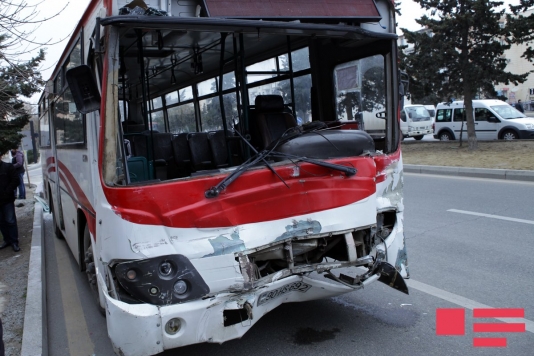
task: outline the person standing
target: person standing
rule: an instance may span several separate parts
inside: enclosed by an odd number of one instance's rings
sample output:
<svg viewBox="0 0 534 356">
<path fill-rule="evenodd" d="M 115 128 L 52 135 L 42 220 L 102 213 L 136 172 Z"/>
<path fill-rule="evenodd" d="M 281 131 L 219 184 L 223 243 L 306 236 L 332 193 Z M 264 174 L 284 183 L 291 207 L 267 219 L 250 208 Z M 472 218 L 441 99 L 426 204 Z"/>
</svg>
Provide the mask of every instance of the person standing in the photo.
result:
<svg viewBox="0 0 534 356">
<path fill-rule="evenodd" d="M 24 154 L 16 148 L 11 150 L 12 159 L 12 163 L 16 171 L 19 176 L 20 182 L 18 186 L 19 192 L 18 199 L 26 199 L 26 195 L 24 183 L 24 175 L 25 171 L 24 166 Z M 16 196 L 16 190 L 15 192 L 15 198 Z"/>
<path fill-rule="evenodd" d="M 523 108 L 521 100 L 518 100 L 518 101 L 515 106 L 516 109 L 522 113 L 524 113 L 524 108 Z"/>
<path fill-rule="evenodd" d="M 12 247 L 15 252 L 20 251 L 18 236 L 18 229 L 16 217 L 14 201 L 15 201 L 15 190 L 19 184 L 20 180 L 19 176 L 16 172 L 12 164 L 0 161 L 0 231 L 3 237 L 4 241 L 0 246 L 0 250 L 12 245 Z"/>
</svg>

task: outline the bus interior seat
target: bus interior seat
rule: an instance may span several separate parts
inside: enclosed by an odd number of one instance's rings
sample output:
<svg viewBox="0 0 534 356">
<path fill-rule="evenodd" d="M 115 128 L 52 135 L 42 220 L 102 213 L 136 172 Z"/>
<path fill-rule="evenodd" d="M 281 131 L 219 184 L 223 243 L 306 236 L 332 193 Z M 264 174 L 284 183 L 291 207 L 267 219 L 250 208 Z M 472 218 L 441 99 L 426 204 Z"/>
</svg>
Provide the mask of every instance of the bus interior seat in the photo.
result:
<svg viewBox="0 0 534 356">
<path fill-rule="evenodd" d="M 136 121 L 128 119 L 122 122 L 123 133 L 127 134 L 130 133 L 139 133 L 145 130 L 145 128 L 144 124 L 136 122 Z"/>
<path fill-rule="evenodd" d="M 130 170 L 130 161 L 135 162 L 137 157 L 143 157 L 147 162 L 147 171 L 146 173 L 147 179 L 154 179 L 153 170 L 153 162 L 152 155 L 149 155 L 150 133 L 150 131 L 142 131 L 144 132 L 129 134 L 124 135 L 130 140 L 132 153 L 132 157 L 128 158 L 128 164 Z"/>
<path fill-rule="evenodd" d="M 154 153 L 154 164 L 155 168 L 156 178 L 161 180 L 165 180 L 171 177 L 174 177 L 176 169 L 175 168 L 172 145 L 172 140 L 173 136 L 172 133 L 153 133 Z"/>
<path fill-rule="evenodd" d="M 148 160 L 148 136 L 143 134 L 137 134 L 133 135 L 128 135 L 128 139 L 130 140 L 131 144 L 132 152 L 134 156 L 143 156 L 147 158 Z"/>
<path fill-rule="evenodd" d="M 186 177 L 191 175 L 191 158 L 189 146 L 188 141 L 188 133 L 181 133 L 174 136 L 172 140 L 172 146 L 175 164 L 176 164 L 178 172 L 177 173 L 177 177 Z"/>
<path fill-rule="evenodd" d="M 264 149 L 271 143 L 279 138 L 290 128 L 298 126 L 296 119 L 294 118 L 292 114 L 284 111 L 284 102 L 282 96 L 278 95 L 258 95 L 255 99 L 255 119 L 259 135 L 259 139 L 260 143 L 259 148 Z"/>
<path fill-rule="evenodd" d="M 220 168 L 228 166 L 228 151 L 226 137 L 225 133 L 223 130 L 208 132 L 209 145 L 213 161 L 214 168 Z"/>
<path fill-rule="evenodd" d="M 190 150 L 192 167 L 195 171 L 213 169 L 213 163 L 210 149 L 208 139 L 208 132 L 198 132 L 196 133 L 190 133 L 188 136 L 188 143 Z"/>
</svg>

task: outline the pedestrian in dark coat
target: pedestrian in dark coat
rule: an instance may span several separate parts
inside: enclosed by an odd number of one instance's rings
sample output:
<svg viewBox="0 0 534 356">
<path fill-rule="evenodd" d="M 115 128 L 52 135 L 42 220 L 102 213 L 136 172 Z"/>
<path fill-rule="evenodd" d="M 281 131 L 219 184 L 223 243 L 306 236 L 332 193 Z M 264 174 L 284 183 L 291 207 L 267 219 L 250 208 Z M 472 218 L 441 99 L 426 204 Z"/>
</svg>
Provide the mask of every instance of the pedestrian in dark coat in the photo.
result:
<svg viewBox="0 0 534 356">
<path fill-rule="evenodd" d="M 16 148 L 11 150 L 12 159 L 12 163 L 14 167 L 16 172 L 19 176 L 20 182 L 18 187 L 19 191 L 18 199 L 26 199 L 26 195 L 24 183 L 24 175 L 25 171 L 24 166 L 24 154 Z M 16 190 L 15 192 L 15 198 L 16 196 Z"/>
<path fill-rule="evenodd" d="M 523 108 L 521 100 L 518 100 L 517 104 L 515 106 L 516 109 L 522 113 L 524 113 L 524 108 Z"/>
<path fill-rule="evenodd" d="M 15 201 L 15 196 L 14 191 L 19 184 L 20 180 L 19 176 L 16 172 L 12 164 L 4 162 L 0 160 L 0 231 L 3 237 L 3 242 L 0 246 L 1 249 L 11 246 L 15 252 L 20 251 L 19 245 L 18 232 L 14 201 Z"/>
</svg>

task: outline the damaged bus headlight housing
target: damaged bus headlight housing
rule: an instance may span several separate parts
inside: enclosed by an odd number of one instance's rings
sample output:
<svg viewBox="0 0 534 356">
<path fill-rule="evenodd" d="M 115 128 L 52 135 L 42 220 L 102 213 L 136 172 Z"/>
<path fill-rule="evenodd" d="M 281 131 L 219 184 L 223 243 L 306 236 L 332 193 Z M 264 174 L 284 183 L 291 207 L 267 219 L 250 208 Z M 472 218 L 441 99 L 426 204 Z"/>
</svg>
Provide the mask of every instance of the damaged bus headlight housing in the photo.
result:
<svg viewBox="0 0 534 356">
<path fill-rule="evenodd" d="M 141 260 L 131 261 L 118 263 L 115 267 L 115 273 L 120 286 L 131 296 L 143 302 L 156 305 L 166 305 L 178 303 L 200 298 L 209 293 L 209 288 L 198 272 L 187 258 L 182 255 L 167 255 Z"/>
</svg>

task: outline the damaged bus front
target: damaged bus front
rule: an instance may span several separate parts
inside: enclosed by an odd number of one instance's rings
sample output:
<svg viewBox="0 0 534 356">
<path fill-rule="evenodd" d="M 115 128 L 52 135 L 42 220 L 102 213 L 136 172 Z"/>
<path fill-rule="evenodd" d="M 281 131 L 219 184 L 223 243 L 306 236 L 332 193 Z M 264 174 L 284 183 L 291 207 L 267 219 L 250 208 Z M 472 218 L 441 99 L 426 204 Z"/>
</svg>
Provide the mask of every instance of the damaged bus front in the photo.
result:
<svg viewBox="0 0 534 356">
<path fill-rule="evenodd" d="M 148 0 L 140 13 L 129 11 L 97 19 L 87 66 L 66 73 L 79 112 L 91 113 L 98 151 L 98 169 L 91 234 L 90 277 L 97 282 L 99 303 L 106 311 L 109 336 L 120 355 L 148 355 L 199 342 L 221 342 L 240 337 L 266 313 L 285 302 L 298 302 L 330 297 L 357 290 L 377 280 L 407 294 L 408 265 L 403 230 L 403 184 L 399 121 L 399 78 L 393 2 L 387 1 L 354 1 L 332 10 L 327 18 L 317 6 L 305 11 L 302 1 L 288 1 L 291 16 L 269 7 L 261 14 L 223 7 L 221 1 L 201 1 L 188 18 L 176 8 L 153 8 Z"/>
</svg>

